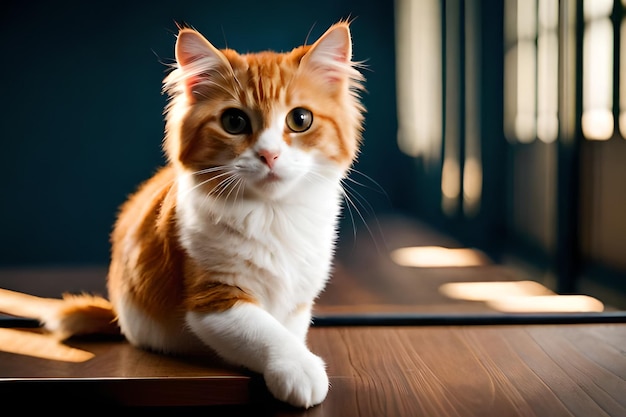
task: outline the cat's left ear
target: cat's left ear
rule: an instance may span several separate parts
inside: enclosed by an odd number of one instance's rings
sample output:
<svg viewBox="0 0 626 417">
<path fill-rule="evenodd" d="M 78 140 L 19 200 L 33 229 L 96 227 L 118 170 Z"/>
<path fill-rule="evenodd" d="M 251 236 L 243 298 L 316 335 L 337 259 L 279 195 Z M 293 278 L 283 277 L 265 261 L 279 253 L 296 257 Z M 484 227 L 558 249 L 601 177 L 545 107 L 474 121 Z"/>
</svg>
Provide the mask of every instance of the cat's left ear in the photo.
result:
<svg viewBox="0 0 626 417">
<path fill-rule="evenodd" d="M 349 79 L 351 74 L 354 70 L 351 60 L 352 56 L 352 46 L 350 30 L 347 22 L 340 22 L 330 27 L 312 46 L 302 59 L 301 65 L 309 68 L 322 75 L 331 86 Z"/>
<path fill-rule="evenodd" d="M 202 87 L 202 83 L 214 74 L 220 73 L 219 69 L 227 69 L 232 71 L 230 64 L 224 55 L 199 33 L 192 29 L 182 29 L 179 33 L 177 38 L 175 52 L 177 64 L 183 73 L 183 80 L 186 92 L 190 99 L 195 100 L 195 95 Z"/>
</svg>

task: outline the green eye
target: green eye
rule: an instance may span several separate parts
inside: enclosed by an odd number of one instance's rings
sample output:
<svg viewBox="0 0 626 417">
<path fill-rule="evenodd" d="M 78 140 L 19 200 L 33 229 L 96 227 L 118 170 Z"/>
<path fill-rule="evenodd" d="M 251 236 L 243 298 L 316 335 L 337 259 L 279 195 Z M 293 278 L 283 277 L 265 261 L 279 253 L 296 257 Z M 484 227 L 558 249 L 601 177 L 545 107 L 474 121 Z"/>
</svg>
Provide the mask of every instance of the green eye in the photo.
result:
<svg viewBox="0 0 626 417">
<path fill-rule="evenodd" d="M 236 135 L 241 134 L 246 134 L 251 133 L 251 127 L 249 119 L 246 113 L 240 109 L 234 108 L 229 109 L 225 110 L 221 117 L 221 123 L 224 130 L 230 134 Z"/>
<path fill-rule="evenodd" d="M 297 133 L 306 131 L 311 127 L 313 120 L 313 115 L 311 111 L 305 108 L 297 107 L 290 111 L 287 116 L 286 121 L 287 127 L 292 131 Z"/>
</svg>

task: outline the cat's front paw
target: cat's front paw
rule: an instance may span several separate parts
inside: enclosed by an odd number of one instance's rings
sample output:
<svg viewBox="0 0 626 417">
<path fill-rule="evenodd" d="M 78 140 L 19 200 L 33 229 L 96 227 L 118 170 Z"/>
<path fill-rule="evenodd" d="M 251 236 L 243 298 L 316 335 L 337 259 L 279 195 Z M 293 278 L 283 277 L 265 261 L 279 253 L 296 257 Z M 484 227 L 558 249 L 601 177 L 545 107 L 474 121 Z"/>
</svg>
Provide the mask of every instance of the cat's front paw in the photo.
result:
<svg viewBox="0 0 626 417">
<path fill-rule="evenodd" d="M 280 357 L 269 363 L 264 373 L 264 378 L 269 391 L 278 399 L 297 407 L 309 408 L 322 402 L 328 393 L 329 383 L 323 360 L 307 350 L 306 354 L 296 355 L 300 357 Z"/>
</svg>

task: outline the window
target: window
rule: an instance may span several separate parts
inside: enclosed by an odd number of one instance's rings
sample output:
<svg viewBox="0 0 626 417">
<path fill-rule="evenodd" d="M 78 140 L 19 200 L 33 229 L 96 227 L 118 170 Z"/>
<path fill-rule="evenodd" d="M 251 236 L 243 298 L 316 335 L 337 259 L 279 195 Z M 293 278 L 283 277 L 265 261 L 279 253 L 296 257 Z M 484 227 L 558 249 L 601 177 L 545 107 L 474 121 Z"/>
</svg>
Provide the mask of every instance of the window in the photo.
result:
<svg viewBox="0 0 626 417">
<path fill-rule="evenodd" d="M 421 160 L 425 169 L 431 171 L 439 171 L 440 179 L 441 211 L 450 218 L 459 214 L 471 217 L 479 213 L 481 205 L 483 174 L 481 147 L 481 116 L 480 95 L 481 89 L 479 1 L 448 0 L 443 3 L 439 0 L 397 0 L 396 4 L 397 80 L 399 87 L 397 91 L 398 125 L 398 145 L 403 152 Z"/>
</svg>

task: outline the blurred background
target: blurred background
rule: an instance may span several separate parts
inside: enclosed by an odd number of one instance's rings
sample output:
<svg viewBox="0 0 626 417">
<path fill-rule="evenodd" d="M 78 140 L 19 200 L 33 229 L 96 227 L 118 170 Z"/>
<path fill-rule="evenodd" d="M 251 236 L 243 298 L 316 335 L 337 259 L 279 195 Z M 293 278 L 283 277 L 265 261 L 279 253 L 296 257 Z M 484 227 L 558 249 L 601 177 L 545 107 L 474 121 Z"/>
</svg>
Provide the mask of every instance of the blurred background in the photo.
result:
<svg viewBox="0 0 626 417">
<path fill-rule="evenodd" d="M 587 293 L 619 308 L 626 308 L 626 32 L 624 0 L 406 0 L 387 1 L 319 0 L 315 2 L 201 1 L 7 1 L 0 12 L 0 49 L 3 53 L 0 131 L 1 141 L 0 268 L 13 275 L 26 268 L 106 268 L 109 258 L 109 236 L 119 204 L 164 161 L 161 146 L 165 100 L 160 84 L 174 56 L 176 22 L 191 24 L 216 46 L 251 52 L 267 49 L 286 51 L 318 37 L 339 19 L 352 18 L 353 59 L 366 62 L 365 124 L 364 145 L 349 186 L 356 206 L 343 217 L 339 256 L 354 249 L 356 236 L 386 245 L 386 218 L 402 218 L 480 250 L 496 262 L 522 268 L 557 293 Z"/>
</svg>

